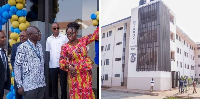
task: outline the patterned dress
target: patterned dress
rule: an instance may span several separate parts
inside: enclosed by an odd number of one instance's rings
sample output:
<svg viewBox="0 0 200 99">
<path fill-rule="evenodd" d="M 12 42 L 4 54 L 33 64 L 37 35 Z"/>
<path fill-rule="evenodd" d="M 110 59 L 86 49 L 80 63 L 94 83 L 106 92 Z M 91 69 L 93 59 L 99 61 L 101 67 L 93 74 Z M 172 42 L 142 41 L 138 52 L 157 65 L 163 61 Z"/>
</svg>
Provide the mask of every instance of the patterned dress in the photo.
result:
<svg viewBox="0 0 200 99">
<path fill-rule="evenodd" d="M 93 68 L 93 62 L 90 57 L 87 56 L 87 45 L 93 42 L 94 41 L 99 39 L 99 28 L 96 28 L 96 29 L 93 34 L 88 35 L 83 37 L 79 39 L 79 43 L 78 44 L 73 46 L 66 43 L 62 46 L 61 50 L 61 54 L 59 62 L 60 66 L 61 69 L 63 70 L 68 72 L 68 78 L 69 88 L 69 98 L 72 99 L 95 99 L 95 96 L 93 92 L 92 85 L 92 73 L 91 69 Z M 67 64 L 71 64 L 70 65 L 75 67 L 76 71 L 76 75 L 74 75 L 67 71 L 69 71 Z"/>
</svg>

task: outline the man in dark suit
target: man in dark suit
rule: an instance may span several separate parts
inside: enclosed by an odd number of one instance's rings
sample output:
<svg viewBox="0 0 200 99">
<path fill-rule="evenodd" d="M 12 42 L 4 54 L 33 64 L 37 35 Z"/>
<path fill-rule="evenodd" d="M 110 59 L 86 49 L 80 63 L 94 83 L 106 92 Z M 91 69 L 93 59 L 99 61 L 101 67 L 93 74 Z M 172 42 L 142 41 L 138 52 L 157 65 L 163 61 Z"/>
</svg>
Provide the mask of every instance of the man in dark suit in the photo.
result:
<svg viewBox="0 0 200 99">
<path fill-rule="evenodd" d="M 26 31 L 22 31 L 20 34 L 20 42 L 15 44 L 12 46 L 11 59 L 11 63 L 12 67 L 14 67 L 15 58 L 17 50 L 17 47 L 24 42 L 27 41 L 28 37 Z M 18 99 L 22 99 L 22 95 L 18 94 L 17 89 L 18 91 L 18 89 L 16 85 L 17 85 L 15 81 L 14 83 L 15 93 L 15 98 Z M 15 68 L 13 68 L 13 69 L 14 69 Z"/>
<path fill-rule="evenodd" d="M 11 82 L 10 74 L 10 70 L 8 64 L 8 59 L 7 59 L 5 51 L 3 47 L 6 45 L 6 37 L 4 32 L 2 31 L 0 31 L 0 99 L 3 99 L 4 93 L 4 89 L 10 90 Z"/>
</svg>

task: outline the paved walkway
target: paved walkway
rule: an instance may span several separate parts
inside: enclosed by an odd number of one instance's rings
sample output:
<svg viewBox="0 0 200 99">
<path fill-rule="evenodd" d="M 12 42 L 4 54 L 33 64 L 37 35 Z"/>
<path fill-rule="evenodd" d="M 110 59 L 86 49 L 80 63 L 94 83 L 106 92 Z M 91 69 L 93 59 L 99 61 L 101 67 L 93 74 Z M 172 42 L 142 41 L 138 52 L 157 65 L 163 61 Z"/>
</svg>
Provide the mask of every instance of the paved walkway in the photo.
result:
<svg viewBox="0 0 200 99">
<path fill-rule="evenodd" d="M 104 92 L 103 94 L 104 91 L 115 92 L 131 93 L 132 94 L 140 94 L 140 96 L 143 95 L 156 96 L 161 98 L 159 99 L 162 99 L 166 97 L 172 96 L 175 97 L 186 98 L 190 97 L 191 98 L 196 98 L 200 99 L 200 87 L 196 88 L 197 92 L 198 93 L 193 94 L 192 91 L 193 91 L 193 87 L 189 87 L 188 89 L 189 89 L 187 93 L 181 93 L 183 94 L 179 93 L 179 92 L 178 88 L 175 88 L 171 90 L 161 91 L 149 92 L 149 90 L 142 90 L 132 89 L 128 89 L 125 87 L 113 87 L 111 88 L 102 88 L 102 96 L 104 96 Z M 106 99 L 105 96 L 104 98 Z M 113 99 L 115 99 L 114 97 Z"/>
</svg>

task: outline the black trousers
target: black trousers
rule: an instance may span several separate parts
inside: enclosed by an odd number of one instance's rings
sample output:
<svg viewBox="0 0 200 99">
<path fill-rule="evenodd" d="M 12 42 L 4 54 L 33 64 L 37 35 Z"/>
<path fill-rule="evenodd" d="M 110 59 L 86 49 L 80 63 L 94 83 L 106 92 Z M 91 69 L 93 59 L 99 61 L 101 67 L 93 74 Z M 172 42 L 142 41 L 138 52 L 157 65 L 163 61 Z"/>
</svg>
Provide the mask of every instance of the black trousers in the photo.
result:
<svg viewBox="0 0 200 99">
<path fill-rule="evenodd" d="M 60 79 L 61 91 L 61 99 L 67 99 L 67 90 L 66 92 L 67 86 L 67 72 L 62 70 L 59 68 L 50 68 L 50 75 L 52 86 L 52 95 L 53 99 L 59 99 L 58 96 L 58 73 L 60 75 Z"/>
<path fill-rule="evenodd" d="M 18 93 L 17 89 L 18 91 L 17 85 L 15 80 L 14 79 L 14 83 L 15 95 L 15 99 L 22 99 L 22 95 L 18 94 Z"/>
<path fill-rule="evenodd" d="M 0 93 L 0 99 L 3 99 L 4 93 L 4 88 Z"/>
</svg>

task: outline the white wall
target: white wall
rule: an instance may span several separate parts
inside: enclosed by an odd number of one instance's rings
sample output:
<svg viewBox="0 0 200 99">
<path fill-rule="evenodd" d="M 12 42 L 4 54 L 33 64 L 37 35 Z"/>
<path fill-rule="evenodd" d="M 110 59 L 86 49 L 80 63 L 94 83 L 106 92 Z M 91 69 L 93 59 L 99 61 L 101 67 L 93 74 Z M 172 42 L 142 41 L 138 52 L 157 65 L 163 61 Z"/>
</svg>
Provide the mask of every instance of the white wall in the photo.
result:
<svg viewBox="0 0 200 99">
<path fill-rule="evenodd" d="M 200 55 L 200 50 L 196 49 L 199 47 L 200 47 L 200 45 L 197 45 L 197 48 L 195 48 L 195 67 L 196 65 L 195 70 L 195 74 L 196 74 L 195 78 L 200 78 L 200 67 L 197 65 L 200 65 L 200 58 L 198 58 L 198 55 Z"/>
<path fill-rule="evenodd" d="M 110 81 L 112 72 L 113 71 L 112 64 L 113 51 L 114 51 L 113 49 L 114 41 L 115 27 L 112 27 L 108 29 L 103 31 L 102 29 L 101 33 L 102 37 L 104 32 L 106 35 L 105 34 L 105 38 L 100 37 L 102 38 L 101 41 L 101 46 L 104 46 L 103 51 L 101 51 L 101 56 L 102 64 L 101 71 L 101 75 L 108 74 L 108 79 L 109 79 L 108 81 L 104 80 L 103 85 L 109 85 L 110 87 L 111 83 Z M 108 44 L 112 44 L 110 46 L 110 50 L 106 51 L 108 50 L 105 51 L 106 44 L 108 47 Z M 106 59 L 109 59 L 109 65 L 105 65 L 107 64 L 104 65 L 104 61 L 106 62 Z M 107 32 L 110 32 L 108 31 L 112 31 L 112 35 L 108 37 L 107 36 Z"/>
<path fill-rule="evenodd" d="M 176 56 L 176 64 L 175 66 L 177 67 L 177 71 L 180 71 L 180 75 L 182 76 L 186 76 L 185 75 L 189 77 L 190 79 L 192 75 L 194 78 L 195 73 L 195 70 L 191 70 L 191 65 L 194 66 L 195 66 L 195 60 L 193 60 L 194 52 L 194 50 L 190 49 L 191 42 L 190 44 L 188 40 L 186 37 L 182 36 L 182 34 L 178 33 L 177 33 L 181 38 L 181 43 L 180 41 L 176 39 L 176 52 L 175 50 Z M 177 52 L 177 48 L 181 49 L 181 55 L 180 52 L 178 54 Z M 187 52 L 188 53 L 188 57 L 185 57 L 185 53 L 183 52 Z M 182 67 L 181 69 L 180 62 L 182 62 Z M 177 60 L 178 62 L 178 68 L 177 65 Z M 184 39 L 185 41 L 185 46 L 184 43 Z M 185 65 L 186 63 L 186 67 L 185 69 Z M 188 70 L 188 66 L 189 64 L 189 68 Z M 188 48 L 187 46 L 188 43 Z"/>
</svg>

